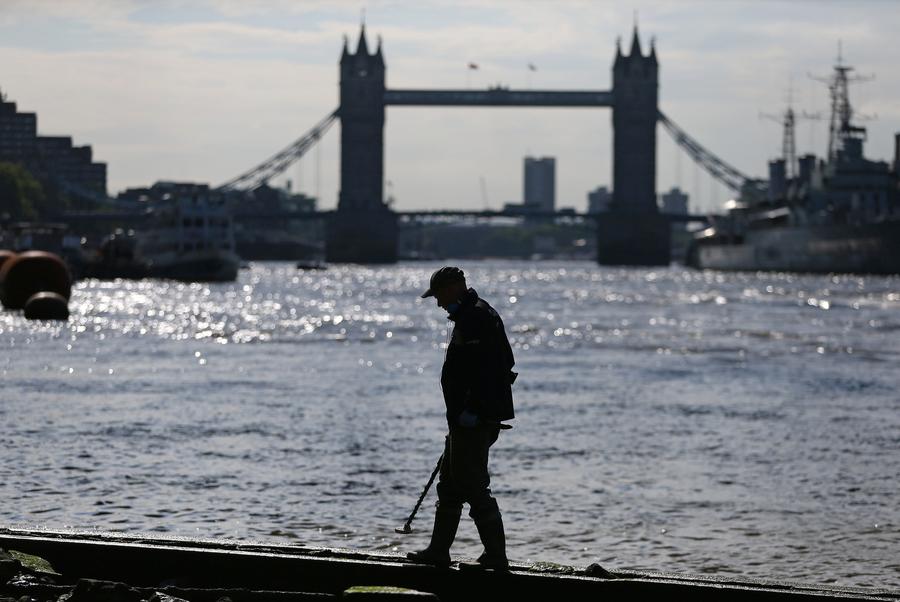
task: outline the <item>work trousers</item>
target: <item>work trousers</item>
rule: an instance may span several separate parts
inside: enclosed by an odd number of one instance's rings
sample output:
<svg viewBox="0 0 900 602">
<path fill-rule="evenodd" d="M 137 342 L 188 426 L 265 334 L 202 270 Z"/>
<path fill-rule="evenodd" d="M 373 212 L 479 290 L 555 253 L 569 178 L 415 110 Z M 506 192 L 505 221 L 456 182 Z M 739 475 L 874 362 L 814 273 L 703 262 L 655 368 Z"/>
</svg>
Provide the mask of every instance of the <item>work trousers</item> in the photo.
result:
<svg viewBox="0 0 900 602">
<path fill-rule="evenodd" d="M 438 498 L 438 510 L 457 513 L 461 510 L 463 503 L 468 503 L 470 507 L 469 516 L 474 520 L 490 519 L 499 514 L 499 509 L 496 501 L 491 495 L 488 465 L 489 449 L 498 438 L 499 428 L 491 426 L 479 425 L 471 428 L 456 427 L 447 435 L 437 488 Z"/>
</svg>

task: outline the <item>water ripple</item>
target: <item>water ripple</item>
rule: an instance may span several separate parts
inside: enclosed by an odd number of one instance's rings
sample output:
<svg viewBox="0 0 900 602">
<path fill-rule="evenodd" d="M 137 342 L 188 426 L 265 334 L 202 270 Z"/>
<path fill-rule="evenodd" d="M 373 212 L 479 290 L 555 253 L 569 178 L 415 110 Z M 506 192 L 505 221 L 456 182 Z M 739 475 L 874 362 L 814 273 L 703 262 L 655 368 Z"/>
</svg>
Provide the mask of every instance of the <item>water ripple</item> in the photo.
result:
<svg viewBox="0 0 900 602">
<path fill-rule="evenodd" d="M 504 512 L 511 558 L 658 570 L 735 574 L 868 586 L 900 586 L 895 550 L 900 527 L 896 498 L 900 420 L 896 364 L 900 356 L 900 278 L 701 272 L 679 269 L 611 269 L 584 262 L 489 262 L 465 265 L 471 284 L 503 314 L 518 360 L 516 429 L 502 435 L 492 455 L 493 488 Z M 255 263 L 231 284 L 188 284 L 158 281 L 82 281 L 74 288 L 69 323 L 27 322 L 19 313 L 0 312 L 0 442 L 6 451 L 0 465 L 1 522 L 31 526 L 72 526 L 402 551 L 425 544 L 434 506 L 429 498 L 416 521 L 421 529 L 402 539 L 395 534 L 434 466 L 445 428 L 438 380 L 449 324 L 432 302 L 419 299 L 436 264 L 404 264 L 386 267 L 337 266 L 325 271 L 299 272 L 289 263 Z M 467 519 L 454 551 L 476 557 L 481 544 Z"/>
</svg>

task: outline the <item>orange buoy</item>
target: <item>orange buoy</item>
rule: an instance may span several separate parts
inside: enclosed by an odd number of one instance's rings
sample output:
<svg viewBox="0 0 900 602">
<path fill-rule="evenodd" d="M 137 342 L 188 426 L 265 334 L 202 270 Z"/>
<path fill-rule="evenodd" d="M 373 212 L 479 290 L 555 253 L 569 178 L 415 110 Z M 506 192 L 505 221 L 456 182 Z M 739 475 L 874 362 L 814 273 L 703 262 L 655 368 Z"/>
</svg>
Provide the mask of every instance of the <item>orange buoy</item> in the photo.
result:
<svg viewBox="0 0 900 602">
<path fill-rule="evenodd" d="M 36 293 L 45 292 L 53 292 L 68 300 L 71 293 L 71 276 L 65 262 L 57 255 L 42 251 L 27 251 L 6 260 L 0 268 L 0 301 L 7 309 L 22 309 L 29 298 Z"/>
<path fill-rule="evenodd" d="M 10 250 L 0 249 L 0 268 L 2 268 L 3 264 L 8 260 L 16 256 L 16 253 Z"/>
<path fill-rule="evenodd" d="M 24 316 L 28 319 L 32 320 L 36 319 L 43 320 L 68 320 L 69 316 L 68 301 L 61 295 L 54 292 L 45 291 L 39 292 L 29 297 L 24 306 Z"/>
</svg>

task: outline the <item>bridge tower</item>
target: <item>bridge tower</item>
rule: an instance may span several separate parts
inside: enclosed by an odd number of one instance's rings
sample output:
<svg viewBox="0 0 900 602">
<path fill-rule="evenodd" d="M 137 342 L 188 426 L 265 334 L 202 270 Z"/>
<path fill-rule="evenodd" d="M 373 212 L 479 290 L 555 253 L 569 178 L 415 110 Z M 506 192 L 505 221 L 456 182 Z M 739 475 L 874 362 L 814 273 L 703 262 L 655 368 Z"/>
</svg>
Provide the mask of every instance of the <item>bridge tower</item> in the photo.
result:
<svg viewBox="0 0 900 602">
<path fill-rule="evenodd" d="M 637 265 L 667 265 L 670 260 L 670 228 L 668 222 L 660 216 L 656 200 L 656 130 L 658 111 L 658 81 L 659 67 L 656 55 L 655 42 L 651 41 L 649 55 L 643 56 L 637 25 L 635 25 L 629 55 L 623 55 L 618 41 L 612 70 L 613 90 L 613 200 L 608 214 L 598 224 L 598 261 L 602 264 Z"/>
<path fill-rule="evenodd" d="M 385 67 L 380 38 L 375 52 L 370 54 L 364 23 L 361 28 L 355 53 L 350 53 L 345 37 L 340 66 L 341 171 L 338 209 L 329 222 L 326 235 L 326 258 L 328 262 L 389 263 L 397 260 L 397 217 L 383 202 L 384 138 L 385 106 Z"/>
<path fill-rule="evenodd" d="M 656 126 L 658 110 L 658 64 L 655 51 L 655 44 L 651 42 L 650 53 L 646 56 L 642 55 L 637 26 L 635 26 L 629 55 L 623 56 L 619 42 L 617 46 L 612 75 L 614 94 L 614 103 L 612 115 L 614 140 L 613 205 L 619 211 L 644 214 L 657 212 L 656 195 Z"/>
</svg>

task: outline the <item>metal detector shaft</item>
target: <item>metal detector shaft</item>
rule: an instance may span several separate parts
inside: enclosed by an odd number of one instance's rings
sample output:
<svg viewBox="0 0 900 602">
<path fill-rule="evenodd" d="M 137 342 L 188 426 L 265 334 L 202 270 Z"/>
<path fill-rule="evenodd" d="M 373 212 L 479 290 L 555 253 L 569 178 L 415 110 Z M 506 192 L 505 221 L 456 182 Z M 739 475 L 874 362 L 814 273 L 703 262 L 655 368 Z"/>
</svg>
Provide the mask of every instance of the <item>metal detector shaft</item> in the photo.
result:
<svg viewBox="0 0 900 602">
<path fill-rule="evenodd" d="M 425 487 L 417 501 L 412 511 L 403 527 L 395 530 L 399 533 L 411 533 L 411 524 L 415 517 L 419 509 L 431 486 L 440 470 L 443 459 L 443 454 L 441 454 L 433 471 Z"/>
</svg>

